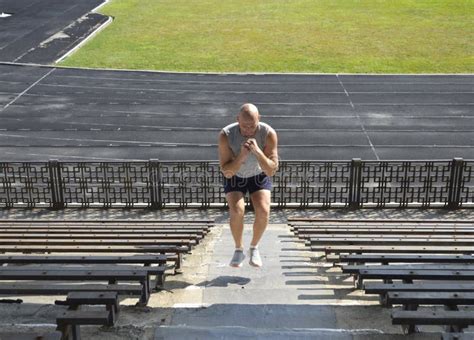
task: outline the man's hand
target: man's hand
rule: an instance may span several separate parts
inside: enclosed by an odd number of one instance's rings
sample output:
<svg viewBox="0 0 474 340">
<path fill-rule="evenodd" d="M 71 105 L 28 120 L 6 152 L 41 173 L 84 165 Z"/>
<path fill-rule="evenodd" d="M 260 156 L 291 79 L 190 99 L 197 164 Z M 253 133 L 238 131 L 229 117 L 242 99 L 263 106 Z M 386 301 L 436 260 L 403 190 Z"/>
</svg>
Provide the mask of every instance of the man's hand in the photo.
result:
<svg viewBox="0 0 474 340">
<path fill-rule="evenodd" d="M 241 146 L 239 157 L 242 161 L 245 161 L 248 157 L 251 151 L 247 144 L 247 142 L 244 142 Z"/>
<path fill-rule="evenodd" d="M 258 154 L 262 153 L 262 151 L 259 147 L 256 140 L 257 139 L 251 138 L 244 143 L 244 147 L 247 149 L 253 154 L 257 156 Z"/>
</svg>

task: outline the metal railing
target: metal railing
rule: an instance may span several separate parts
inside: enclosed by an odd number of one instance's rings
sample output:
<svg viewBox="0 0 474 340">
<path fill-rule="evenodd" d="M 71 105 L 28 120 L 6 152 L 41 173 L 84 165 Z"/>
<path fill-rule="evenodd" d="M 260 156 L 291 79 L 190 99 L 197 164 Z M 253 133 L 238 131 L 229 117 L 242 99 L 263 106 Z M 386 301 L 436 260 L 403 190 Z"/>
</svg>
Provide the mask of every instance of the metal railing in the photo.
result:
<svg viewBox="0 0 474 340">
<path fill-rule="evenodd" d="M 51 160 L 47 162 L 0 162 L 0 208 L 24 208 L 45 207 L 59 209 L 70 207 L 91 207 L 110 208 L 115 207 L 159 209 L 169 207 L 187 208 L 192 207 L 205 208 L 226 206 L 222 184 L 223 178 L 216 161 L 193 161 L 179 162 L 154 160 L 139 162 L 62 162 Z M 384 208 L 393 207 L 423 207 L 474 208 L 474 162 L 456 158 L 452 160 L 418 161 L 363 161 L 359 159 L 348 161 L 282 161 L 278 172 L 273 178 L 272 205 L 280 208 L 345 207 L 353 208 L 370 207 Z"/>
</svg>

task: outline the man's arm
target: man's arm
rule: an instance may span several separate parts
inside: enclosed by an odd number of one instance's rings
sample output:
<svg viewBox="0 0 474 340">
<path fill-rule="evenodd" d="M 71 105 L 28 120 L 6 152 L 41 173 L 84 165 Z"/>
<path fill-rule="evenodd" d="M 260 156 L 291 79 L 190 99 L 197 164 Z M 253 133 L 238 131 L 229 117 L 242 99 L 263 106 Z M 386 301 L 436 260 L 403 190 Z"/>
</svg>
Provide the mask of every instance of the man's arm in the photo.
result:
<svg viewBox="0 0 474 340">
<path fill-rule="evenodd" d="M 262 170 L 269 176 L 273 176 L 276 172 L 278 168 L 278 143 L 277 136 L 276 132 L 272 130 L 268 134 L 265 146 L 263 151 L 259 148 L 255 140 L 253 139 L 248 143 L 250 150 L 256 157 Z"/>
<path fill-rule="evenodd" d="M 242 146 L 241 151 L 237 157 L 235 157 L 229 145 L 227 137 L 224 132 L 221 131 L 219 135 L 218 145 L 219 153 L 219 159 L 221 171 L 226 178 L 230 178 L 235 175 L 248 156 L 250 152 L 247 148 L 243 147 Z"/>
</svg>

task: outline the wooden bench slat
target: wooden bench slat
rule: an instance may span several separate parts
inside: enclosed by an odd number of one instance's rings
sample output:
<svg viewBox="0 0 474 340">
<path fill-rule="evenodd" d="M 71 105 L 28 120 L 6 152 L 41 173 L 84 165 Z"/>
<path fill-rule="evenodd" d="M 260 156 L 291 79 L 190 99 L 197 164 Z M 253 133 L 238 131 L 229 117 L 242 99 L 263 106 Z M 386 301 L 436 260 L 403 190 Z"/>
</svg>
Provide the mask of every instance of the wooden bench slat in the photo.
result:
<svg viewBox="0 0 474 340">
<path fill-rule="evenodd" d="M 61 314 L 57 317 L 56 321 L 59 326 L 67 324 L 72 325 L 107 325 L 109 322 L 109 313 L 105 311 L 91 311 L 71 310 L 67 310 Z"/>
<path fill-rule="evenodd" d="M 50 246 L 46 245 L 34 246 L 22 246 L 7 245 L 0 247 L 0 251 L 7 252 L 40 252 L 44 253 L 55 252 L 68 252 L 75 253 L 73 252 L 88 253 L 88 254 L 95 253 L 109 252 L 116 253 L 182 253 L 187 252 L 191 249 L 187 246 L 160 245 L 146 246 L 106 246 L 108 245 L 100 246 Z"/>
<path fill-rule="evenodd" d="M 397 240 L 397 239 L 404 240 L 419 240 L 417 239 L 426 240 L 452 240 L 465 239 L 470 241 L 474 239 L 474 235 L 465 235 L 457 236 L 456 234 L 452 235 L 444 235 L 430 234 L 426 235 L 420 234 L 389 234 L 385 235 L 373 233 L 369 234 L 364 233 L 355 235 L 353 234 L 312 234 L 308 235 L 307 239 L 311 241 L 315 240 L 326 239 L 330 239 L 341 240 L 345 239 L 350 240 L 363 240 L 370 239 L 376 240 L 380 239 Z"/>
<path fill-rule="evenodd" d="M 467 229 L 472 230 L 474 227 L 474 223 L 466 224 L 462 225 L 458 224 L 426 224 L 402 223 L 404 224 L 396 223 L 373 224 L 359 223 L 349 223 L 341 224 L 332 223 L 330 224 L 294 224 L 290 225 L 290 229 L 295 231 L 304 230 L 333 229 L 371 229 L 375 230 L 382 229 L 392 229 L 396 230 L 401 229 L 417 229 L 421 230 L 426 229 Z"/>
<path fill-rule="evenodd" d="M 91 226 L 83 225 L 64 225 L 58 226 L 38 225 L 28 226 L 20 225 L 2 226 L 0 223 L 0 230 L 10 231 L 10 230 L 14 231 L 23 230 L 31 231 L 38 230 L 59 231 L 64 230 L 81 231 L 95 230 L 105 232 L 118 230 L 116 231 L 142 230 L 145 232 L 158 231 L 156 232 L 165 231 L 173 231 L 180 232 L 185 231 L 206 233 L 210 230 L 208 228 L 197 226 L 146 226 L 148 225 L 140 226 L 101 226 L 89 225 Z"/>
<path fill-rule="evenodd" d="M 0 263 L 5 264 L 9 263 L 16 264 L 24 264 L 33 263 L 44 264 L 48 263 L 69 264 L 101 264 L 99 263 L 108 264 L 130 264 L 134 263 L 136 264 L 140 263 L 147 264 L 165 264 L 166 261 L 171 260 L 175 261 L 176 255 L 143 255 L 121 256 L 77 256 L 71 255 L 67 256 L 51 255 L 0 255 Z"/>
<path fill-rule="evenodd" d="M 139 246 L 144 245 L 153 245 L 157 244 L 162 245 L 195 245 L 197 241 L 189 239 L 156 239 L 147 241 L 145 240 L 133 240 L 111 239 L 97 239 L 85 240 L 57 239 L 53 240 L 43 239 L 38 240 L 36 239 L 29 240 L 17 239 L 0 239 L 0 245 L 70 245 L 135 245 Z"/>
<path fill-rule="evenodd" d="M 164 283 L 166 275 L 166 270 L 170 269 L 174 269 L 174 266 L 142 266 L 120 265 L 110 264 L 106 265 L 82 266 L 78 267 L 62 266 L 53 266 L 49 264 L 44 265 L 35 265 L 31 266 L 29 265 L 22 266 L 21 270 L 27 273 L 40 271 L 49 273 L 46 275 L 52 275 L 56 273 L 80 271 L 82 272 L 86 271 L 95 275 L 102 272 L 108 273 L 112 271 L 119 273 L 124 272 L 129 272 L 133 271 L 138 273 L 142 272 L 146 273 L 147 277 L 156 276 L 156 288 L 161 288 Z M 3 273 L 6 275 L 11 272 L 17 272 L 21 268 L 15 267 L 0 267 L 0 279 Z"/>
<path fill-rule="evenodd" d="M 465 224 L 472 224 L 472 222 L 464 220 L 460 220 L 432 219 L 361 219 L 341 219 L 319 218 L 297 217 L 288 217 L 287 220 L 291 222 L 330 223 L 367 223 L 371 224 L 378 223 L 417 223 L 421 224 L 428 223 L 444 224 L 448 223 Z"/>
<path fill-rule="evenodd" d="M 41 223 L 55 223 L 53 224 L 62 223 L 84 223 L 88 224 L 92 223 L 105 224 L 124 223 L 129 224 L 137 223 L 146 224 L 201 224 L 213 224 L 216 222 L 211 219 L 194 219 L 190 220 L 182 219 L 177 220 L 175 219 L 148 219 L 144 220 L 124 219 L 39 219 L 35 220 L 29 219 L 3 219 L 0 223 L 30 223 L 34 224 Z"/>
<path fill-rule="evenodd" d="M 377 269 L 386 270 L 415 270 L 419 271 L 428 270 L 459 270 L 461 271 L 465 270 L 469 270 L 474 271 L 474 264 L 470 265 L 471 264 L 413 264 L 395 265 L 343 265 L 341 268 L 344 273 L 359 273 L 363 270 L 379 270 Z"/>
<path fill-rule="evenodd" d="M 380 262 L 394 263 L 398 262 L 411 263 L 416 262 L 422 263 L 426 262 L 439 263 L 474 263 L 474 255 L 410 255 L 376 254 L 353 254 L 349 255 L 341 254 L 341 255 L 326 259 L 337 262 L 375 262 L 382 263 Z"/>
<path fill-rule="evenodd" d="M 417 282 L 408 284 L 402 283 L 390 283 L 370 282 L 365 283 L 363 288 L 367 294 L 384 294 L 388 292 L 394 291 L 407 292 L 457 292 L 455 291 L 464 292 L 474 292 L 474 283 L 435 283 L 425 282 L 419 283 Z"/>
<path fill-rule="evenodd" d="M 316 251 L 323 251 L 327 254 L 331 253 L 335 254 L 344 253 L 416 253 L 442 254 L 457 253 L 470 254 L 474 254 L 474 248 L 469 246 L 406 246 L 408 245 L 401 246 L 399 245 L 395 246 L 391 245 L 379 246 L 372 246 L 366 245 L 362 246 L 358 245 L 344 245 L 340 246 L 336 245 L 334 246 L 311 246 L 311 250 Z"/>
<path fill-rule="evenodd" d="M 365 228 L 330 228 L 298 229 L 294 230 L 295 234 L 301 237 L 317 234 L 324 234 L 322 235 L 331 234 L 366 234 L 370 235 L 375 234 L 381 234 L 385 235 L 398 234 L 409 235 L 413 234 L 428 235 L 450 235 L 454 234 L 465 235 L 469 235 L 474 234 L 474 227 L 472 228 L 454 228 L 450 229 L 444 228 L 443 229 L 439 228 L 371 228 L 373 229 Z"/>
<path fill-rule="evenodd" d="M 117 300 L 117 292 L 79 292 L 69 292 L 66 299 L 69 303 L 76 304 L 92 304 L 115 303 Z"/>
<path fill-rule="evenodd" d="M 444 238 L 446 239 L 426 238 L 413 239 L 405 238 L 378 238 L 374 237 L 372 238 L 310 238 L 309 241 L 311 246 L 320 245 L 390 245 L 424 246 L 422 245 L 431 246 L 437 246 L 435 245 L 446 246 L 450 245 L 459 246 L 474 246 L 474 239 L 462 238 Z M 0 244 L 3 242 L 0 239 Z"/>
<path fill-rule="evenodd" d="M 365 270 L 361 270 L 357 276 L 361 279 L 410 279 L 437 280 L 474 280 L 474 270 L 461 270 L 459 271 L 449 270 L 386 270 L 377 269 L 371 270 L 367 269 Z"/>
<path fill-rule="evenodd" d="M 121 256 L 75 256 L 71 255 L 67 256 L 51 255 L 0 255 L 0 264 L 142 264 L 145 266 L 149 266 L 153 264 L 164 265 L 168 262 L 172 262 L 176 274 L 180 268 L 181 257 L 176 254 L 169 254 L 165 255 L 143 255 Z"/>
<path fill-rule="evenodd" d="M 0 294 L 5 295 L 64 295 L 74 291 L 82 292 L 97 291 L 109 292 L 108 291 L 116 292 L 120 295 L 140 295 L 142 291 L 142 287 L 138 285 L 128 284 L 71 284 L 53 284 L 49 283 L 47 284 L 40 282 L 33 283 L 0 283 Z"/>
<path fill-rule="evenodd" d="M 474 312 L 462 311 L 448 311 L 442 310 L 430 311 L 418 310 L 414 311 L 400 310 L 392 310 L 392 323 L 394 324 L 437 325 L 469 325 L 474 324 Z"/>
<path fill-rule="evenodd" d="M 474 305 L 474 292 L 396 292 L 387 292 L 387 302 L 390 304 L 415 304 L 419 305 L 422 304 L 461 305 Z"/>
<path fill-rule="evenodd" d="M 22 270 L 23 271 L 46 271 L 50 272 L 61 271 L 87 271 L 100 272 L 98 271 L 109 272 L 114 271 L 121 272 L 125 271 L 130 272 L 138 272 L 142 271 L 152 275 L 157 275 L 162 274 L 169 268 L 165 266 L 144 266 L 122 265 L 109 264 L 89 265 L 77 267 L 65 266 L 52 266 L 51 264 L 47 264 L 39 265 L 36 264 L 32 265 L 25 265 L 20 267 L 16 266 L 12 267 L 0 267 L 0 273 L 5 272 Z"/>
<path fill-rule="evenodd" d="M 8 229 L 0 229 L 0 235 L 21 234 L 29 233 L 30 234 L 72 234 L 76 235 L 87 234 L 87 233 L 104 235 L 117 234 L 117 233 L 126 235 L 141 234 L 145 235 L 154 234 L 187 235 L 185 234 L 194 235 L 199 235 L 201 236 L 206 234 L 203 230 L 181 229 L 168 229 L 164 230 L 156 229 L 132 229 L 128 228 L 124 229 L 102 229 L 86 228 L 76 229 L 66 228 L 58 229 L 60 228 L 52 229 L 14 229 L 10 228 Z"/>
<path fill-rule="evenodd" d="M 111 279 L 120 280 L 145 280 L 147 277 L 147 272 L 140 270 L 125 270 L 121 271 L 115 270 L 50 270 L 38 270 L 8 269 L 0 268 L 0 279 L 3 280 L 76 280 L 107 280 Z"/>
<path fill-rule="evenodd" d="M 14 238 L 23 242 L 30 240 L 62 240 L 68 239 L 79 240 L 114 240 L 118 239 L 129 240 L 148 240 L 148 239 L 157 241 L 166 240 L 191 240 L 202 239 L 203 237 L 199 235 L 185 234 L 142 234 L 138 233 L 132 234 L 109 234 L 105 235 L 91 233 L 85 234 L 43 234 L 26 233 L 22 234 L 16 234 L 0 235 L 0 242 L 4 239 L 10 239 Z"/>
</svg>

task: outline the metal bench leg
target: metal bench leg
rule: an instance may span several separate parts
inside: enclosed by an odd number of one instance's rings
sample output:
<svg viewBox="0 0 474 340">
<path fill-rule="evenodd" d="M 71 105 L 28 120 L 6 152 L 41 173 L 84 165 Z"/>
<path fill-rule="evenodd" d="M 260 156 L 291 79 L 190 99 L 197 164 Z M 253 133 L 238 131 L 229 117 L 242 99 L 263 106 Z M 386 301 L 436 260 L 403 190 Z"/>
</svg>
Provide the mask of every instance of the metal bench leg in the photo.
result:
<svg viewBox="0 0 474 340">
<path fill-rule="evenodd" d="M 148 278 L 145 280 L 140 282 L 142 286 L 142 292 L 138 305 L 142 306 L 146 306 L 148 302 L 150 294 Z"/>
<path fill-rule="evenodd" d="M 416 325 L 410 324 L 408 325 L 402 325 L 402 329 L 404 334 L 408 335 L 411 334 L 416 333 L 420 330 L 419 329 Z M 418 307 L 418 304 L 407 304 L 403 306 L 403 309 L 406 310 L 416 311 Z"/>
<path fill-rule="evenodd" d="M 382 307 L 388 308 L 392 307 L 392 304 L 390 304 L 388 298 L 388 294 L 386 293 L 381 293 L 379 296 L 379 300 Z"/>
<path fill-rule="evenodd" d="M 463 332 L 463 329 L 464 327 L 460 325 L 446 325 L 445 327 L 445 331 L 449 333 L 458 333 Z M 457 311 L 459 310 L 457 305 L 445 305 L 445 310 L 452 311 Z"/>
<path fill-rule="evenodd" d="M 75 340 L 81 340 L 80 326 L 78 325 L 72 325 L 71 327 L 72 335 L 72 339 Z"/>
<path fill-rule="evenodd" d="M 159 290 L 159 289 L 163 288 L 165 279 L 165 273 L 156 276 L 156 280 L 155 289 Z"/>
<path fill-rule="evenodd" d="M 384 305 L 384 307 L 388 305 L 387 300 L 388 300 L 387 297 L 388 296 L 387 293 L 380 293 L 379 296 L 379 302 L 383 307 Z"/>
<path fill-rule="evenodd" d="M 178 255 L 177 261 L 176 261 L 174 273 L 177 274 L 182 274 L 182 266 L 183 254 L 181 253 L 176 254 Z"/>
<path fill-rule="evenodd" d="M 361 276 L 359 275 L 354 275 L 354 284 L 355 288 L 360 289 L 364 288 L 363 287 L 363 280 Z"/>
<path fill-rule="evenodd" d="M 80 329 L 78 325 L 73 325 L 65 324 L 63 325 L 57 327 L 57 328 L 62 334 L 61 340 L 81 340 Z"/>
<path fill-rule="evenodd" d="M 106 309 L 109 313 L 109 320 L 107 326 L 112 327 L 115 323 L 117 316 L 117 309 L 116 305 L 106 305 Z"/>
</svg>

